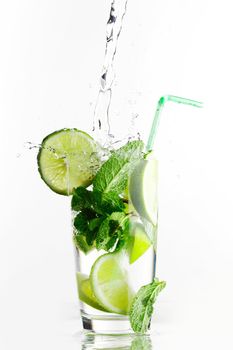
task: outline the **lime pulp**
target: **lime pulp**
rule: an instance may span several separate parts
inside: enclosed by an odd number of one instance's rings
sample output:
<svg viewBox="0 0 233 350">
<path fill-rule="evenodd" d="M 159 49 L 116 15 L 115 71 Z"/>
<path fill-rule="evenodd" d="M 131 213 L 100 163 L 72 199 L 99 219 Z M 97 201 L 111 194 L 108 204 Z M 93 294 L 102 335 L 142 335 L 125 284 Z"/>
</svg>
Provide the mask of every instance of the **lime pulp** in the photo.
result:
<svg viewBox="0 0 233 350">
<path fill-rule="evenodd" d="M 38 169 L 43 180 L 51 189 L 57 193 L 65 195 L 71 195 L 75 187 L 82 186 L 86 187 L 89 186 L 95 174 L 96 169 L 100 163 L 97 155 L 98 145 L 87 133 L 76 129 L 62 129 L 47 136 L 42 142 L 41 148 L 38 154 Z"/>
<path fill-rule="evenodd" d="M 116 253 L 108 253 L 101 256 L 97 259 L 92 267 L 90 277 L 91 286 L 95 296 L 99 303 L 109 312 L 121 314 L 128 314 L 131 303 L 134 296 L 134 293 L 130 286 L 128 282 L 127 273 L 124 267 L 124 263 L 120 254 Z"/>
<path fill-rule="evenodd" d="M 83 302 L 94 308 L 102 311 L 106 311 L 98 302 L 92 290 L 89 278 L 88 276 L 79 272 L 78 272 L 76 276 L 77 280 L 77 284 L 79 296 L 79 299 Z"/>
<path fill-rule="evenodd" d="M 131 240 L 128 251 L 129 251 L 129 261 L 131 265 L 133 263 L 142 256 L 148 249 L 151 245 L 151 242 L 146 233 L 144 227 L 141 223 L 135 222 L 137 223 L 132 223 L 131 232 Z"/>
</svg>

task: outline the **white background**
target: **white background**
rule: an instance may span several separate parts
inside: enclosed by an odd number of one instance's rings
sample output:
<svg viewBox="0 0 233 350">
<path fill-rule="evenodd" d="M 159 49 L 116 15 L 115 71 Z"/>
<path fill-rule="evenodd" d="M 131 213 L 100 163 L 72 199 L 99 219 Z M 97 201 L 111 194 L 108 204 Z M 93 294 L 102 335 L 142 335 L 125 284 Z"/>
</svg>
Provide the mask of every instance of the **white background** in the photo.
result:
<svg viewBox="0 0 233 350">
<path fill-rule="evenodd" d="M 113 103 L 113 114 L 118 125 L 126 128 L 125 119 L 138 112 L 139 127 L 148 132 L 158 98 L 168 93 L 204 101 L 206 107 L 202 110 L 170 104 L 165 107 L 156 146 L 160 167 L 160 224 L 157 275 L 167 281 L 167 287 L 157 305 L 157 312 L 152 328 L 153 348 L 160 350 L 180 349 L 232 348 L 233 290 L 233 227 L 232 222 L 233 194 L 232 137 L 233 117 L 232 94 L 233 68 L 232 35 L 233 29 L 231 1 L 183 0 L 129 0 L 128 10 L 120 39 L 116 61 L 117 78 Z M 73 126 L 90 131 L 94 103 L 96 98 L 105 45 L 105 24 L 108 16 L 110 1 L 11 0 L 0 2 L 0 136 L 1 168 L 0 273 L 0 346 L 2 350 L 24 349 L 83 349 L 74 274 L 70 224 L 69 199 L 52 193 L 39 178 L 36 168 L 36 152 L 27 150 L 22 146 L 28 141 L 39 143 L 45 135 L 60 128 Z M 102 349 L 114 346 L 106 341 Z"/>
</svg>

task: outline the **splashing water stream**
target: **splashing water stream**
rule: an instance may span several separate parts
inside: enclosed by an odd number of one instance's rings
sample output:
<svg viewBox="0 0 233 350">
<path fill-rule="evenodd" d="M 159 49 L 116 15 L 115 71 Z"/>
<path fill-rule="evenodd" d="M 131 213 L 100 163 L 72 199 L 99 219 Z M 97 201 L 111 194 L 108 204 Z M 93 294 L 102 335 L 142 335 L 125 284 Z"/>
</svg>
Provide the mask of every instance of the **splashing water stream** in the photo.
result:
<svg viewBox="0 0 233 350">
<path fill-rule="evenodd" d="M 109 114 L 112 95 L 112 86 L 115 78 L 114 67 L 114 59 L 116 54 L 118 39 L 121 33 L 123 20 L 126 12 L 128 0 L 112 0 L 110 14 L 107 24 L 106 41 L 106 45 L 105 54 L 100 83 L 100 87 L 95 107 L 94 113 L 93 130 L 95 134 L 95 138 L 99 140 L 104 140 L 105 144 L 111 143 L 111 139 L 113 136 L 110 131 L 110 118 Z"/>
</svg>

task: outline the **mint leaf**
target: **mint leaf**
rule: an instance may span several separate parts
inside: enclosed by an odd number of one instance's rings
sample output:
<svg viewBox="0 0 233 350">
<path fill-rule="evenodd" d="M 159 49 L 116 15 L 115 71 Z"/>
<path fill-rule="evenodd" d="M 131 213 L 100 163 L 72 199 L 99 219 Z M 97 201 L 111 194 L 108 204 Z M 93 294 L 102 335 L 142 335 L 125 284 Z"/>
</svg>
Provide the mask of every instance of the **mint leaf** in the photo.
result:
<svg viewBox="0 0 233 350">
<path fill-rule="evenodd" d="M 93 245 L 96 238 L 96 235 L 97 231 L 89 231 L 89 229 L 86 233 L 85 238 L 86 236 L 86 241 L 89 246 L 92 246 Z"/>
<path fill-rule="evenodd" d="M 102 193 L 98 191 L 89 191 L 83 187 L 79 187 L 75 189 L 72 199 L 71 204 L 72 209 L 76 211 L 80 211 L 84 209 L 91 209 L 97 213 L 102 214 L 100 215 L 110 214 L 115 211 L 124 211 L 125 205 L 122 198 L 120 198 L 118 194 L 114 192 Z"/>
<path fill-rule="evenodd" d="M 97 218 L 91 219 L 89 223 L 89 230 L 92 231 L 96 230 L 98 227 L 99 229 L 99 227 L 104 219 L 103 217 L 99 217 Z"/>
<path fill-rule="evenodd" d="M 121 229 L 118 233 L 118 241 L 116 246 L 115 251 L 119 251 L 123 249 L 123 248 L 127 248 L 131 237 L 129 233 L 130 227 L 130 221 L 129 217 L 130 216 L 126 217 L 121 225 Z"/>
<path fill-rule="evenodd" d="M 152 344 L 151 339 L 147 336 L 138 336 L 134 338 L 131 344 L 130 350 L 152 350 Z"/>
<path fill-rule="evenodd" d="M 79 186 L 81 187 L 79 187 L 75 189 L 72 197 L 71 206 L 73 210 L 78 211 L 82 210 L 82 209 L 91 207 L 92 198 L 91 197 L 91 192 L 87 190 L 86 189 L 86 188 Z"/>
<path fill-rule="evenodd" d="M 97 218 L 91 219 L 88 224 L 88 229 L 86 235 L 86 240 L 89 245 L 93 245 L 96 238 L 97 233 L 100 226 L 104 219 L 104 217 L 99 217 Z"/>
<path fill-rule="evenodd" d="M 89 223 L 92 219 L 96 218 L 96 216 L 95 212 L 89 209 L 85 209 L 78 213 L 74 219 L 74 220 L 73 224 L 77 231 L 78 231 L 85 234 L 89 229 Z"/>
<path fill-rule="evenodd" d="M 88 229 L 88 216 L 84 213 L 82 212 L 80 213 L 75 217 L 74 222 L 74 226 L 79 233 L 86 233 L 86 232 Z"/>
<path fill-rule="evenodd" d="M 108 214 L 110 214 L 114 212 L 119 212 L 124 211 L 125 207 L 125 205 L 122 199 L 123 198 L 120 198 L 118 194 L 114 192 L 102 193 L 98 191 L 93 191 L 92 194 L 92 201 L 94 210 L 98 213 L 103 215 Z"/>
<path fill-rule="evenodd" d="M 80 249 L 82 251 L 86 254 L 93 248 L 93 246 L 89 246 L 91 245 L 87 244 L 86 239 L 85 237 L 81 235 L 75 234 L 73 237 L 73 241 L 76 248 Z"/>
<path fill-rule="evenodd" d="M 114 246 L 117 241 L 119 237 L 119 233 L 122 229 L 126 215 L 122 212 L 114 212 L 106 218 L 101 224 L 97 233 L 96 240 L 96 246 L 97 250 L 103 249 L 108 251 Z"/>
<path fill-rule="evenodd" d="M 116 151 L 114 151 L 110 158 L 103 164 L 97 173 L 93 181 L 93 185 L 94 191 L 104 192 L 102 193 L 114 192 L 120 194 L 123 192 L 127 185 L 128 177 L 130 173 L 141 158 L 143 158 L 143 153 L 142 153 L 144 146 L 143 142 L 138 140 L 130 142 Z"/>
<path fill-rule="evenodd" d="M 93 220 L 99 219 L 100 218 L 96 218 L 96 214 L 93 210 L 86 208 L 88 209 L 84 209 L 78 213 L 75 217 L 73 222 L 74 230 L 74 241 L 76 246 L 85 253 L 87 253 L 92 247 L 96 238 L 96 234 L 99 228 L 93 227 Z M 92 227 L 92 230 L 89 228 Z"/>
<path fill-rule="evenodd" d="M 134 331 L 138 333 L 144 333 L 148 330 L 151 319 L 153 312 L 153 306 L 159 293 L 165 288 L 166 282 L 162 281 L 160 282 L 157 278 L 151 283 L 141 287 L 136 295 L 133 300 L 130 310 L 130 320 L 131 326 Z"/>
</svg>

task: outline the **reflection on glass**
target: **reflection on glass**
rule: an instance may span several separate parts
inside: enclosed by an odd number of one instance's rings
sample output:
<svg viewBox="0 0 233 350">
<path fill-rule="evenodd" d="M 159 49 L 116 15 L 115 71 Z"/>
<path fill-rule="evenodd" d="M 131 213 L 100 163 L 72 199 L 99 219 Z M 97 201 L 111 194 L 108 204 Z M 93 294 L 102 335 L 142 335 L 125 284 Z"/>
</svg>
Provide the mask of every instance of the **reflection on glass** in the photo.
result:
<svg viewBox="0 0 233 350">
<path fill-rule="evenodd" d="M 82 342 L 82 350 L 110 350 L 152 350 L 152 345 L 151 338 L 147 335 L 109 335 L 92 334 L 88 334 L 83 337 Z"/>
</svg>

